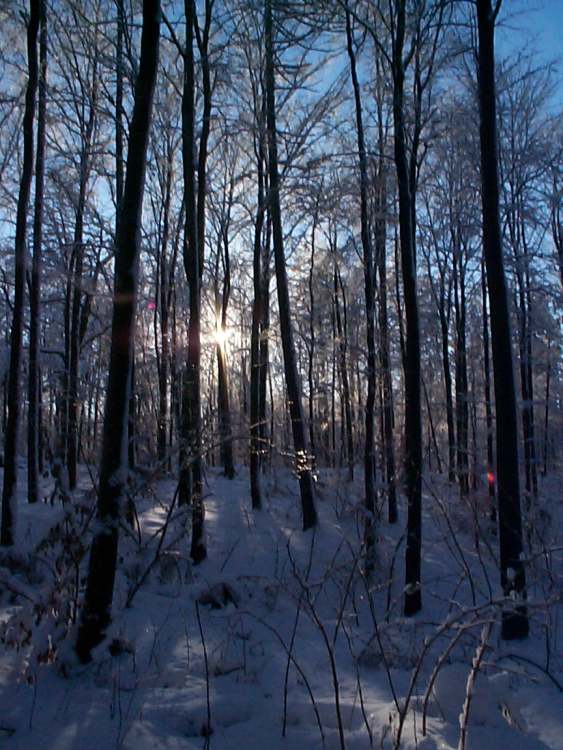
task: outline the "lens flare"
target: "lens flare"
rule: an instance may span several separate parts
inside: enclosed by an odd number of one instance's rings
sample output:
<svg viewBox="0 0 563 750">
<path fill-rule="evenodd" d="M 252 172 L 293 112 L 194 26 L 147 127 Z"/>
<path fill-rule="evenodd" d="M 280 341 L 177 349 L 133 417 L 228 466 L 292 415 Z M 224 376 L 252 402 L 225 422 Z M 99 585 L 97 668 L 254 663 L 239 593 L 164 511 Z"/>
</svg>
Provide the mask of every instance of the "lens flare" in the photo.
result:
<svg viewBox="0 0 563 750">
<path fill-rule="evenodd" d="M 219 324 L 216 328 L 214 335 L 215 342 L 222 349 L 224 349 L 226 345 L 231 333 L 229 329 L 223 327 Z"/>
</svg>

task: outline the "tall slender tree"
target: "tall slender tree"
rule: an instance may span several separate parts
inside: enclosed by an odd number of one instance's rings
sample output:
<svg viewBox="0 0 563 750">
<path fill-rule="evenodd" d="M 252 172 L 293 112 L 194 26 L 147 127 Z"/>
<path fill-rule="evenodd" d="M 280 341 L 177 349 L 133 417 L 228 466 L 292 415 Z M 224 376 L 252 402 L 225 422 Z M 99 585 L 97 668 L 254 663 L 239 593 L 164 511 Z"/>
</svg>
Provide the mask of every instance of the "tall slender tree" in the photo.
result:
<svg viewBox="0 0 563 750">
<path fill-rule="evenodd" d="M 299 377 L 297 368 L 291 323 L 291 315 L 284 247 L 280 200 L 280 181 L 278 161 L 276 119 L 274 45 L 272 0 L 265 0 L 265 74 L 269 188 L 269 206 L 271 218 L 280 323 L 287 395 L 293 438 L 297 475 L 299 480 L 304 531 L 316 525 L 317 517 L 314 500 L 313 480 L 304 424 Z"/>
<path fill-rule="evenodd" d="M 26 236 L 27 232 L 27 215 L 33 172 L 34 146 L 34 136 L 33 131 L 39 71 L 37 45 L 41 13 L 41 0 L 30 0 L 30 12 L 27 27 L 28 80 L 26 90 L 23 129 L 24 149 L 20 184 L 17 207 L 15 243 L 15 292 L 10 343 L 10 363 L 8 379 L 7 410 L 8 414 L 4 440 L 4 469 L 2 503 L 2 519 L 0 535 L 0 545 L 9 546 L 14 545 L 17 508 L 17 451 L 19 428 L 19 416 L 21 400 L 21 365 L 24 318 L 24 301 L 27 258 Z"/>
<path fill-rule="evenodd" d="M 35 169 L 35 198 L 33 228 L 33 251 L 30 292 L 29 376 L 28 381 L 28 460 L 27 464 L 28 484 L 28 502 L 33 503 L 39 501 L 39 477 L 41 458 L 41 390 L 40 386 L 41 374 L 39 356 L 41 276 L 42 258 L 43 205 L 45 162 L 45 141 L 47 70 L 47 28 L 45 6 L 45 0 L 40 0 L 39 74 L 38 89 L 37 139 Z"/>
<path fill-rule="evenodd" d="M 228 308 L 231 294 L 230 234 L 234 200 L 235 174 L 237 157 L 236 152 L 228 156 L 226 153 L 225 170 L 220 205 L 216 207 L 217 239 L 214 286 L 216 329 L 217 376 L 217 396 L 220 456 L 226 478 L 233 479 L 235 475 L 231 415 L 229 377 L 229 365 L 227 357 Z M 223 276 L 221 292 L 219 294 L 219 269 L 222 264 Z"/>
<path fill-rule="evenodd" d="M 58 35 L 57 41 L 65 51 L 64 63 L 58 65 L 57 76 L 70 91 L 70 100 L 67 106 L 71 114 L 68 127 L 69 136 L 79 144 L 79 153 L 76 162 L 77 191 L 69 193 L 74 219 L 72 239 L 68 244 L 69 252 L 65 293 L 65 357 L 63 377 L 63 412 L 61 416 L 61 438 L 64 469 L 68 474 L 68 484 L 71 491 L 76 487 L 78 462 L 80 451 L 79 439 L 81 403 L 80 396 L 80 367 L 83 341 L 81 325 L 89 319 L 84 313 L 89 304 L 84 282 L 84 271 L 87 258 L 87 231 L 89 200 L 92 192 L 92 175 L 99 129 L 100 53 L 100 26 L 96 23 L 92 28 L 86 24 L 79 5 L 72 4 L 68 9 L 68 16 L 62 14 L 56 27 Z M 99 19 L 100 7 L 95 4 L 94 9 Z M 76 28 L 80 30 L 79 36 L 75 32 Z"/>
<path fill-rule="evenodd" d="M 405 12 L 406 3 L 402 0 L 397 1 L 397 28 L 393 48 L 393 68 L 394 90 L 393 101 L 394 123 L 394 151 L 398 185 L 401 267 L 403 282 L 406 325 L 405 372 L 405 462 L 407 498 L 408 502 L 404 610 L 405 615 L 416 614 L 421 608 L 421 523 L 422 519 L 421 498 L 422 448 L 420 362 L 420 341 L 416 275 L 415 230 L 413 223 L 413 186 L 410 179 L 405 125 L 404 96 L 405 64 L 404 60 Z"/>
<path fill-rule="evenodd" d="M 494 38 L 496 21 L 501 5 L 501 0 L 496 0 L 494 8 L 490 0 L 477 0 L 478 44 L 478 89 L 480 113 L 481 173 L 482 195 L 483 242 L 490 306 L 492 354 L 493 363 L 496 419 L 496 450 L 501 584 L 504 594 L 513 600 L 503 611 L 502 636 L 508 640 L 527 636 L 529 628 L 526 605 L 526 579 L 522 553 L 523 552 L 518 451 L 518 432 L 514 370 L 511 345 L 511 332 L 499 215 L 499 190 Z"/>
<path fill-rule="evenodd" d="M 86 592 L 77 636 L 76 649 L 79 658 L 85 662 L 91 659 L 91 650 L 102 640 L 110 620 L 117 560 L 119 520 L 127 475 L 128 455 L 127 443 L 128 431 L 127 421 L 133 351 L 133 343 L 141 236 L 141 219 L 144 189 L 146 159 L 159 50 L 160 0 L 143 0 L 143 23 L 139 69 L 136 84 L 124 189 L 119 218 L 115 252 L 115 273 L 109 377 L 106 402 L 97 507 L 98 529 L 93 541 L 90 556 Z"/>
<path fill-rule="evenodd" d="M 338 362 L 342 387 L 342 394 L 344 418 L 345 439 L 348 470 L 348 481 L 352 482 L 354 477 L 354 439 L 349 377 L 347 359 L 347 322 L 345 294 L 337 259 L 338 237 L 336 226 L 333 230 L 329 225 L 329 240 L 333 261 L 333 299 L 335 331 L 338 344 Z M 341 314 L 340 295 L 342 295 L 343 309 Z"/>
<path fill-rule="evenodd" d="M 202 494 L 201 380 L 200 375 L 201 349 L 201 281 L 204 244 L 200 234 L 204 231 L 205 214 L 203 204 L 205 197 L 205 160 L 201 150 L 206 151 L 209 122 L 209 114 L 206 97 L 204 104 L 204 118 L 200 145 L 199 160 L 196 167 L 195 140 L 195 78 L 194 39 L 197 22 L 195 0 L 185 0 L 186 44 L 184 54 L 184 77 L 182 103 L 182 143 L 185 216 L 183 259 L 189 290 L 188 352 L 182 399 L 182 444 L 180 478 L 180 502 L 192 504 L 192 527 L 191 558 L 197 563 L 205 559 L 207 553 L 204 540 L 204 508 Z M 208 39 L 210 15 L 213 2 L 206 1 L 206 26 Z M 196 187 L 196 171 L 199 179 Z M 210 95 L 206 85 L 204 90 Z"/>
<path fill-rule="evenodd" d="M 374 264 L 368 208 L 368 171 L 364 132 L 360 87 L 357 73 L 356 58 L 350 12 L 346 6 L 346 25 L 347 47 L 354 93 L 358 158 L 360 177 L 360 206 L 361 238 L 363 254 L 366 315 L 367 363 L 367 393 L 365 417 L 364 479 L 366 516 L 364 538 L 366 549 L 366 572 L 370 573 L 373 568 L 374 526 L 376 506 L 376 494 L 375 485 L 376 475 L 375 440 L 376 355 L 375 346 L 375 307 Z"/>
<path fill-rule="evenodd" d="M 265 195 L 265 153 L 264 98 L 261 86 L 254 85 L 253 95 L 255 130 L 253 134 L 257 173 L 257 202 L 254 223 L 253 274 L 253 299 L 251 337 L 250 410 L 250 476 L 252 507 L 258 511 L 262 506 L 262 493 L 260 483 L 260 466 L 264 448 L 262 437 L 264 427 L 263 422 L 265 414 L 265 386 L 263 393 L 261 387 L 263 378 L 262 347 L 263 340 L 268 334 L 265 322 L 267 313 L 265 309 L 267 302 L 264 287 L 264 279 L 268 274 L 268 268 L 264 268 L 263 232 L 266 212 Z"/>
<path fill-rule="evenodd" d="M 395 455 L 393 434 L 395 425 L 393 401 L 392 371 L 390 353 L 387 293 L 387 251 L 388 173 L 385 149 L 387 137 L 387 129 L 384 116 L 385 88 L 383 69 L 383 62 L 377 54 L 376 59 L 377 91 L 376 95 L 378 144 L 379 155 L 377 159 L 375 181 L 375 218 L 374 227 L 377 271 L 379 280 L 379 303 L 378 312 L 380 360 L 382 387 L 382 403 L 384 472 L 388 499 L 388 522 L 395 523 L 398 519 L 395 467 Z"/>
<path fill-rule="evenodd" d="M 171 236 L 171 202 L 174 171 L 174 140 L 170 132 L 170 123 L 166 121 L 167 131 L 164 139 L 160 133 L 157 137 L 165 142 L 165 154 L 164 163 L 159 171 L 159 181 L 161 185 L 160 195 L 163 199 L 154 209 L 156 215 L 162 214 L 162 228 L 159 232 L 156 260 L 156 301 L 154 315 L 155 340 L 160 339 L 155 348 L 157 363 L 159 391 L 157 426 L 157 454 L 159 462 L 163 468 L 167 457 L 167 447 L 169 439 L 169 374 L 171 362 L 170 353 L 170 319 L 178 243 Z M 171 251 L 168 245 L 172 245 Z"/>
<path fill-rule="evenodd" d="M 484 389 L 486 420 L 487 468 L 487 481 L 490 504 L 490 518 L 495 523 L 497 516 L 496 501 L 496 486 L 494 470 L 494 452 L 493 417 L 491 399 L 490 347 L 489 321 L 487 296 L 486 271 L 483 257 L 481 265 L 481 284 L 483 327 L 483 357 L 484 379 Z"/>
</svg>

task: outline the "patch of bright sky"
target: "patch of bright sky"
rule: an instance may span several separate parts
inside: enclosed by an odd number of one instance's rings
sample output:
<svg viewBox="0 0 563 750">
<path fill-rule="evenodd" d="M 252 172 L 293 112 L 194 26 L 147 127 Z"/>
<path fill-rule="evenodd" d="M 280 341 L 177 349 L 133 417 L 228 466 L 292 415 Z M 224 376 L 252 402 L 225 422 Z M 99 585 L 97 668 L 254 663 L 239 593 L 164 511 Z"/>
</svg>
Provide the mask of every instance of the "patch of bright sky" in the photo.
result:
<svg viewBox="0 0 563 750">
<path fill-rule="evenodd" d="M 501 9 L 497 31 L 497 47 L 500 54 L 507 54 L 523 49 L 527 49 L 545 63 L 557 63 L 559 80 L 562 80 L 561 64 L 563 60 L 563 0 L 504 0 Z M 559 92 L 559 100 L 563 101 L 563 85 Z"/>
</svg>

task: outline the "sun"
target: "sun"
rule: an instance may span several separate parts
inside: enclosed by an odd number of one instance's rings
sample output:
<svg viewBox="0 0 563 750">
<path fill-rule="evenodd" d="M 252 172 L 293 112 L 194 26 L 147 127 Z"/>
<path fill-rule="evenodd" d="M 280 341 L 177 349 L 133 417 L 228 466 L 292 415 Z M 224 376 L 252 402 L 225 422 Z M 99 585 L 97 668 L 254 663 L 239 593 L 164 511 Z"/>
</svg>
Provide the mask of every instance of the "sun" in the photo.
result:
<svg viewBox="0 0 563 750">
<path fill-rule="evenodd" d="M 227 328 L 218 323 L 214 333 L 214 338 L 217 345 L 223 350 L 225 349 L 226 345 L 231 334 L 231 331 Z"/>
</svg>

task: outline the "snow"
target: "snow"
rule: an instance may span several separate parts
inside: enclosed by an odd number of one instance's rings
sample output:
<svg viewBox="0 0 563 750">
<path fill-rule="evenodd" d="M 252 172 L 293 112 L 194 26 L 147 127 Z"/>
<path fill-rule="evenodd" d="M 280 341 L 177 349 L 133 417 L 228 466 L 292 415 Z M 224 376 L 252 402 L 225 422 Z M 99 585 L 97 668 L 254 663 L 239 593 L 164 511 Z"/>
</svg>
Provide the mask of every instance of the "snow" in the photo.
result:
<svg viewBox="0 0 563 750">
<path fill-rule="evenodd" d="M 496 541 L 484 517 L 481 544 L 475 549 L 473 515 L 437 478 L 424 499 L 423 612 L 406 620 L 401 613 L 403 582 L 403 524 L 377 523 L 376 574 L 369 583 L 362 577 L 362 478 L 347 484 L 344 472 L 320 470 L 317 504 L 320 523 L 315 531 L 302 532 L 297 482 L 289 471 L 277 470 L 265 485 L 265 509 L 255 513 L 251 511 L 248 471 L 241 467 L 231 482 L 212 469 L 207 471 L 206 504 L 207 561 L 193 567 L 189 559 L 189 540 L 183 529 L 190 517 L 182 508 L 174 512 L 158 560 L 154 555 L 176 486 L 172 480 L 160 480 L 136 500 L 143 535 L 122 533 L 112 626 L 90 665 L 81 666 L 74 657 L 71 644 L 75 631 L 59 613 L 72 611 L 72 579 L 52 562 L 67 559 L 59 530 L 84 529 L 83 522 L 69 518 L 69 506 L 27 505 L 20 487 L 20 519 L 16 549 L 21 561 L 20 567 L 0 556 L 0 627 L 16 632 L 15 645 L 0 644 L 0 747 L 21 750 L 181 749 L 199 748 L 260 750 L 370 747 L 370 732 L 374 747 L 393 747 L 400 722 L 398 709 L 409 703 L 401 728 L 401 749 L 448 750 L 457 748 L 468 677 L 484 624 L 500 611 L 489 599 L 501 596 L 495 563 Z M 475 681 L 468 723 L 468 750 L 539 750 L 563 748 L 563 682 L 561 590 L 562 571 L 559 535 L 563 508 L 554 501 L 548 506 L 554 518 L 547 541 L 553 554 L 531 556 L 529 601 L 533 632 L 527 641 L 502 644 L 495 624 Z M 75 503 L 83 502 L 89 486 L 85 474 Z M 424 709 L 424 697 L 435 666 L 436 679 Z M 40 564 L 29 554 L 44 539 Z M 137 585 L 130 608 L 123 606 Z M 38 602 L 43 609 L 40 618 L 33 615 Z M 551 678 L 545 673 L 547 648 Z M 85 572 L 88 554 L 79 562 Z M 426 736 L 421 732 L 426 713 Z"/>
</svg>

